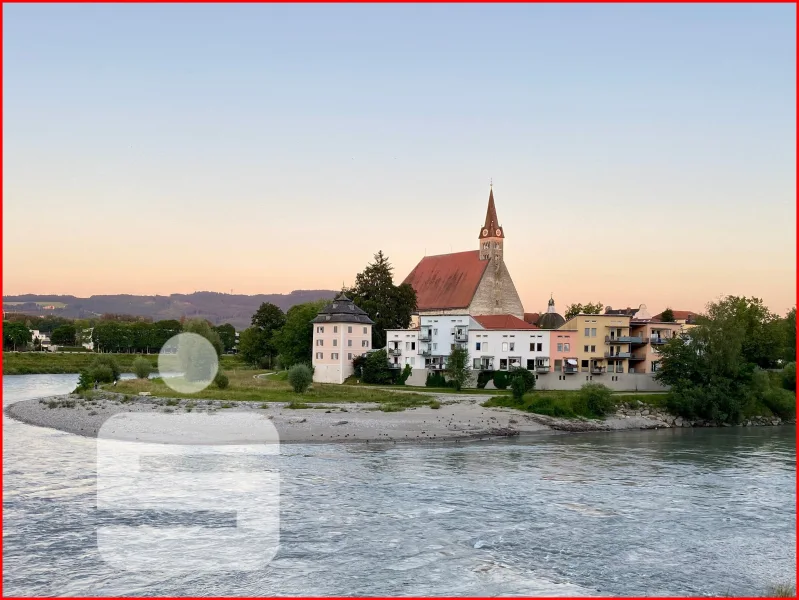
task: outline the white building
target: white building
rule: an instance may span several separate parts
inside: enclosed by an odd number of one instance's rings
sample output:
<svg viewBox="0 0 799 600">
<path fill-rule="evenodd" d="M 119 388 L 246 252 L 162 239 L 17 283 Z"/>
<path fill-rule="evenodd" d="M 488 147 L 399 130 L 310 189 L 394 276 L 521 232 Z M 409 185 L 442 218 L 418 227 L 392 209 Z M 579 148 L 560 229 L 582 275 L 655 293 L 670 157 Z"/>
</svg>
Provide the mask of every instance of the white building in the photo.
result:
<svg viewBox="0 0 799 600">
<path fill-rule="evenodd" d="M 48 350 L 51 346 L 50 338 L 48 334 L 35 329 L 31 331 L 31 340 L 35 348 L 37 344 L 37 340 L 40 345 L 42 350 Z"/>
<path fill-rule="evenodd" d="M 314 327 L 313 334 L 312 364 L 314 368 L 313 381 L 321 383 L 342 383 L 350 376 L 354 374 L 353 359 L 371 350 L 372 328 L 374 323 L 363 310 L 358 307 L 348 298 L 342 294 L 321 310 L 312 322 Z"/>
</svg>

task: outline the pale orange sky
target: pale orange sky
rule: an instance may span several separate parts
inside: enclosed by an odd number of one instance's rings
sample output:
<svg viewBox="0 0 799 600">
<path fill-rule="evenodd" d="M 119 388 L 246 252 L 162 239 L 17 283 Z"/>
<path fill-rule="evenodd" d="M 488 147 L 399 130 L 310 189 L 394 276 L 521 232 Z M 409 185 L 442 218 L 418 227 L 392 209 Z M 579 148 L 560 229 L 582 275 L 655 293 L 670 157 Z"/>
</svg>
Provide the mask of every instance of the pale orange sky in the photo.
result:
<svg viewBox="0 0 799 600">
<path fill-rule="evenodd" d="M 505 257 L 527 312 L 541 311 L 552 292 L 561 311 L 571 302 L 601 301 L 607 305 L 699 310 L 722 294 L 759 296 L 778 314 L 795 305 L 795 6 L 596 6 L 584 9 L 549 6 L 327 7 L 106 7 L 4 6 L 4 75 L 3 294 L 165 294 L 205 290 L 253 294 L 316 288 L 340 289 L 382 248 L 394 265 L 397 284 L 424 255 L 476 249 L 492 177 L 498 213 L 507 235 Z M 194 11 L 193 28 L 183 28 L 183 10 Z"/>
</svg>

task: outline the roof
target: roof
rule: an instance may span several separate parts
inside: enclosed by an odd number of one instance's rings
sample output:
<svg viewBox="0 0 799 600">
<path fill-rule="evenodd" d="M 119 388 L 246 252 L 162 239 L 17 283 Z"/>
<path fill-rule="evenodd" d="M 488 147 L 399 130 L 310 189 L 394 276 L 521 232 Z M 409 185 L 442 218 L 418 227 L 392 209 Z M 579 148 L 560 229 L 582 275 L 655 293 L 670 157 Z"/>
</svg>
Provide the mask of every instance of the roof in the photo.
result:
<svg viewBox="0 0 799 600">
<path fill-rule="evenodd" d="M 504 237 L 504 233 L 501 229 L 499 223 L 496 211 L 493 193 L 493 187 L 491 187 L 490 192 L 486 216 L 485 222 L 482 229 L 488 230 L 488 235 L 486 237 L 495 237 L 495 233 L 498 228 L 500 228 L 500 237 Z M 480 238 L 484 237 L 481 230 Z"/>
<path fill-rule="evenodd" d="M 375 324 L 364 311 L 356 306 L 353 301 L 342 294 L 341 294 L 329 304 L 324 307 L 312 321 L 314 323 L 322 323 L 329 322 L 334 323 L 347 322 L 369 324 Z"/>
<path fill-rule="evenodd" d="M 458 308 L 466 308 L 470 305 L 489 262 L 480 260 L 479 250 L 424 257 L 405 279 L 403 283 L 411 284 L 417 295 L 417 311 Z"/>
<path fill-rule="evenodd" d="M 632 316 L 639 311 L 639 308 L 634 308 L 628 307 L 625 309 L 612 309 L 609 307 L 607 307 L 604 312 L 604 314 L 609 315 L 615 315 Z"/>
<path fill-rule="evenodd" d="M 536 325 L 540 317 L 540 313 L 524 313 L 523 318 L 524 316 L 524 321 L 530 324 L 535 325 Z"/>
<path fill-rule="evenodd" d="M 557 329 L 564 325 L 566 321 L 562 315 L 554 312 L 548 312 L 540 316 L 536 324 L 540 329 Z"/>
<path fill-rule="evenodd" d="M 684 320 L 695 319 L 699 314 L 692 311 L 673 310 L 673 315 L 675 320 Z M 662 313 L 659 313 L 652 318 L 653 321 L 660 321 L 662 317 Z"/>
<path fill-rule="evenodd" d="M 471 317 L 486 329 L 516 330 L 527 329 L 540 329 L 513 315 L 505 314 L 503 315 L 478 315 Z"/>
</svg>

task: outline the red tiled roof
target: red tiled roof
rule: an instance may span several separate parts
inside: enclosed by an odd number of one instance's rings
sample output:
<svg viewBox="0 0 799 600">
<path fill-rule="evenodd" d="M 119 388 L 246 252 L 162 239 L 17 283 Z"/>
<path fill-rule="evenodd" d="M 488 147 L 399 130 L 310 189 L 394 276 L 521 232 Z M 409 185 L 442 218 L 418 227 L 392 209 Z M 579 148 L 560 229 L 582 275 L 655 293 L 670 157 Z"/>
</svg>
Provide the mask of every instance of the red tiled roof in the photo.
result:
<svg viewBox="0 0 799 600">
<path fill-rule="evenodd" d="M 695 318 L 699 314 L 692 311 L 672 310 L 673 314 L 675 320 L 686 320 L 690 318 Z M 656 315 L 651 319 L 654 321 L 660 321 L 662 317 L 662 313 Z"/>
<path fill-rule="evenodd" d="M 530 324 L 535 325 L 536 325 L 540 317 L 540 313 L 524 313 L 524 321 Z"/>
<path fill-rule="evenodd" d="M 537 329 L 539 328 L 512 315 L 506 314 L 504 315 L 486 315 L 472 316 L 476 321 L 486 329 L 505 329 L 509 330 L 530 329 Z"/>
<path fill-rule="evenodd" d="M 480 260 L 479 250 L 424 257 L 405 279 L 403 283 L 409 283 L 417 293 L 417 310 L 429 310 L 459 308 L 467 308 L 471 303 L 475 293 L 489 262 Z"/>
</svg>

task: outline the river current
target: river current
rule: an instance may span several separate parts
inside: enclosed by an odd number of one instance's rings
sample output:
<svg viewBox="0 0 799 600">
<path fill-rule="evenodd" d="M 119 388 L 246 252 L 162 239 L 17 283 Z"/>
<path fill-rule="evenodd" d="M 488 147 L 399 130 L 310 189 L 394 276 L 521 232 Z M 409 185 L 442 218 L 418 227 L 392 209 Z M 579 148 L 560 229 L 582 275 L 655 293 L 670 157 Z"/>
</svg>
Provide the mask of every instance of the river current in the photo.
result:
<svg viewBox="0 0 799 600">
<path fill-rule="evenodd" d="M 3 471 L 4 593 L 13 596 L 110 595 L 272 596 L 277 595 L 623 595 L 759 595 L 771 584 L 795 581 L 795 429 L 788 427 L 686 429 L 579 434 L 549 434 L 499 442 L 429 445 L 284 445 L 278 458 L 281 490 L 280 547 L 272 562 L 254 572 L 166 574 L 118 570 L 102 560 L 97 548 L 96 528 L 119 517 L 96 510 L 96 440 L 28 425 L 3 417 Z M 72 390 L 76 375 L 25 375 L 3 377 L 3 404 Z M 206 514 L 209 525 L 223 526 L 230 515 Z"/>
</svg>

